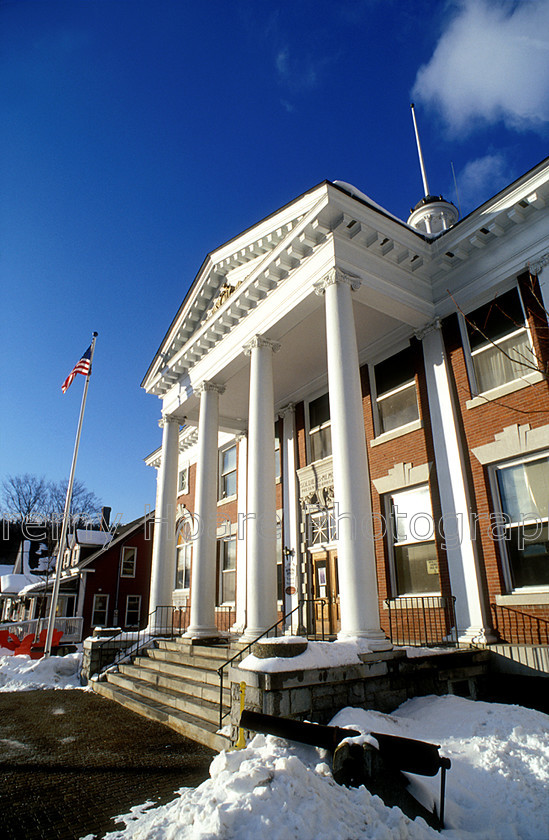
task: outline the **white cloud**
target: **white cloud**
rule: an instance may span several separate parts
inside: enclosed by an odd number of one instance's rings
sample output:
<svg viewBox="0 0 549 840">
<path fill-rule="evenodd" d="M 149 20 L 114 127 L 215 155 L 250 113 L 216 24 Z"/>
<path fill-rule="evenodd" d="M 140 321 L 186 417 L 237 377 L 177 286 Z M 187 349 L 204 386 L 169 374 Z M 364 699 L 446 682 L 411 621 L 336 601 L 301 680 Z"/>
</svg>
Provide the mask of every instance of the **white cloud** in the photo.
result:
<svg viewBox="0 0 549 840">
<path fill-rule="evenodd" d="M 467 163 L 457 177 L 459 196 L 462 213 L 466 214 L 470 210 L 478 206 L 493 196 L 501 189 L 509 183 L 512 179 L 507 162 L 503 154 L 497 153 L 483 156 Z"/>
<path fill-rule="evenodd" d="M 297 54 L 291 53 L 289 48 L 286 46 L 278 50 L 275 57 L 275 65 L 279 80 L 293 92 L 307 91 L 317 87 L 320 82 L 320 77 L 327 65 L 332 61 L 332 57 L 324 57 L 315 59 L 305 54 Z"/>
<path fill-rule="evenodd" d="M 441 36 L 430 61 L 418 71 L 412 94 L 416 99 L 437 107 L 450 128 L 467 133 L 479 122 L 494 123 L 502 119 L 509 128 L 518 130 L 539 129 L 549 122 L 549 0 L 523 0 L 513 3 L 503 0 L 453 0 L 456 12 Z"/>
</svg>

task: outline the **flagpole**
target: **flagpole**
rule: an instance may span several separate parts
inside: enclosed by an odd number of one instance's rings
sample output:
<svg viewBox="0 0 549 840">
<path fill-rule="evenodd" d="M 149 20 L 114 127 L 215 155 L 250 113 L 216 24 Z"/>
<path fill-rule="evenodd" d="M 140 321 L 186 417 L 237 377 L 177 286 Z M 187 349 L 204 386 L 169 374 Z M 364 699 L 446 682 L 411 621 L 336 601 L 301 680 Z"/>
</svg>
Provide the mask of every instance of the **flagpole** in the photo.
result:
<svg viewBox="0 0 549 840">
<path fill-rule="evenodd" d="M 89 371 L 86 378 L 82 399 L 69 481 L 67 489 L 61 535 L 58 546 L 55 577 L 51 600 L 44 657 L 48 658 L 51 654 L 52 642 L 57 606 L 60 584 L 61 571 L 69 521 L 76 465 L 89 383 L 92 367 L 95 344 L 98 333 L 94 331 L 92 338 Z"/>
</svg>

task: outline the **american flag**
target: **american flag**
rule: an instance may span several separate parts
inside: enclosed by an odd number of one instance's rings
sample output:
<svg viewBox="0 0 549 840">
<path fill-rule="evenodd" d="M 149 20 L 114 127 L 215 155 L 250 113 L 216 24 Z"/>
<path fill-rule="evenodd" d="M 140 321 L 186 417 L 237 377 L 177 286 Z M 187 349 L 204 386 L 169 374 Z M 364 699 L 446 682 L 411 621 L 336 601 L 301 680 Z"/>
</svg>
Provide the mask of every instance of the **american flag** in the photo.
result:
<svg viewBox="0 0 549 840">
<path fill-rule="evenodd" d="M 65 393 L 72 383 L 76 375 L 76 374 L 88 375 L 91 371 L 91 353 L 92 347 L 90 346 L 81 357 L 62 384 L 62 392 Z"/>
</svg>

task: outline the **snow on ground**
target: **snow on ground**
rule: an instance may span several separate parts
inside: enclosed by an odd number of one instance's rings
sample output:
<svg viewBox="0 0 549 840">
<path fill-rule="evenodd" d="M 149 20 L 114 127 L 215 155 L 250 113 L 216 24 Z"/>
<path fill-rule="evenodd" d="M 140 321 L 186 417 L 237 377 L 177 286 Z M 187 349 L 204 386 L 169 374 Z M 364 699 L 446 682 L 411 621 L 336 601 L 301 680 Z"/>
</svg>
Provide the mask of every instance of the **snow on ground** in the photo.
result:
<svg viewBox="0 0 549 840">
<path fill-rule="evenodd" d="M 437 697 L 431 696 L 410 700 L 390 715 L 350 708 L 342 710 L 331 723 L 365 731 L 379 731 L 427 740 L 442 745 L 441 753 L 451 758 L 452 766 L 447 775 L 446 828 L 440 835 L 420 819 L 412 821 L 397 808 L 389 808 L 364 788 L 350 789 L 338 786 L 331 777 L 330 756 L 323 751 L 268 736 L 257 735 L 243 751 L 221 752 L 212 762 L 209 779 L 195 789 L 182 789 L 171 803 L 154 809 L 148 802 L 120 818 L 127 828 L 109 833 L 105 840 L 250 840 L 266 837 L 272 840 L 426 840 L 442 837 L 448 840 L 547 840 L 549 836 L 549 716 L 521 707 L 470 701 L 454 696 Z M 433 778 L 411 777 L 415 796 L 421 790 L 423 801 L 438 800 L 440 781 L 438 776 Z"/>
<path fill-rule="evenodd" d="M 32 660 L 29 655 L 19 655 L 15 656 L 10 652 L 2 648 L 0 652 L 0 692 L 9 692 L 29 690 L 58 688 L 62 689 L 81 688 L 79 675 L 82 662 L 82 653 L 72 653 L 63 657 L 53 656 L 47 659 Z"/>
</svg>

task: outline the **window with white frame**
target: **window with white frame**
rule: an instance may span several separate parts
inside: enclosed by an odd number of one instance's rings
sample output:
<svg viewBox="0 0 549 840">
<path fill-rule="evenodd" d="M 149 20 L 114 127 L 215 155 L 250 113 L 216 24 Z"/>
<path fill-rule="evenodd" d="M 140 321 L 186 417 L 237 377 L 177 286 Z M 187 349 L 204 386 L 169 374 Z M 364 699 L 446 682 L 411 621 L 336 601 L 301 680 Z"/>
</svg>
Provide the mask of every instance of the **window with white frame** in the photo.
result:
<svg viewBox="0 0 549 840">
<path fill-rule="evenodd" d="M 128 595 L 126 601 L 125 623 L 125 627 L 138 627 L 140 622 L 141 600 L 141 595 Z"/>
<path fill-rule="evenodd" d="M 275 480 L 279 481 L 281 477 L 281 452 L 280 439 L 277 424 L 275 424 Z"/>
<path fill-rule="evenodd" d="M 219 499 L 225 499 L 236 495 L 237 491 L 237 473 L 236 469 L 237 455 L 237 448 L 235 444 L 220 451 L 219 456 Z"/>
<path fill-rule="evenodd" d="M 310 461 L 313 462 L 327 457 L 332 454 L 331 428 L 329 398 L 329 394 L 327 393 L 309 402 L 308 406 Z"/>
<path fill-rule="evenodd" d="M 336 538 L 336 525 L 333 508 L 318 507 L 311 509 L 308 516 L 309 526 L 309 547 L 318 547 L 322 545 L 326 545 L 334 542 Z"/>
<path fill-rule="evenodd" d="M 189 467 L 185 467 L 179 471 L 178 478 L 178 495 L 184 495 L 188 494 L 189 490 Z"/>
<path fill-rule="evenodd" d="M 404 350 L 379 363 L 374 366 L 375 393 L 376 397 L 375 402 L 377 413 L 377 433 L 382 434 L 403 428 L 419 419 L 419 411 L 415 375 L 414 357 L 411 348 L 409 347 Z"/>
<path fill-rule="evenodd" d="M 191 564 L 192 550 L 192 543 L 188 542 L 177 546 L 177 551 L 176 574 L 175 589 L 184 589 L 186 590 L 190 588 Z"/>
<path fill-rule="evenodd" d="M 387 498 L 392 527 L 389 532 L 392 567 L 392 588 L 395 595 L 440 593 L 439 568 L 435 540 L 435 529 L 429 488 L 426 484 L 392 493 Z"/>
<path fill-rule="evenodd" d="M 281 513 L 277 513 L 276 532 L 276 549 L 277 571 L 277 601 L 283 601 L 284 597 L 284 564 L 283 541 L 282 517 Z"/>
<path fill-rule="evenodd" d="M 235 601 L 236 581 L 236 536 L 218 540 L 218 605 L 229 603 L 234 605 Z"/>
<path fill-rule="evenodd" d="M 486 392 L 520 379 L 526 375 L 535 372 L 537 365 L 519 291 L 515 288 L 501 295 L 467 315 L 460 321 L 464 340 L 469 346 L 469 374 L 472 392 L 476 394 Z"/>
<path fill-rule="evenodd" d="M 93 600 L 92 617 L 92 626 L 105 626 L 107 623 L 108 608 L 109 594 L 96 593 Z"/>
<path fill-rule="evenodd" d="M 501 539 L 500 542 L 507 560 L 511 589 L 521 589 L 527 587 L 549 587 L 549 543 L 548 526 L 549 504 L 549 453 L 493 467 L 502 515 L 501 526 L 493 529 Z"/>
<path fill-rule="evenodd" d="M 120 577 L 131 578 L 135 577 L 136 565 L 137 548 L 133 547 L 125 546 L 122 549 L 120 573 Z"/>
</svg>

